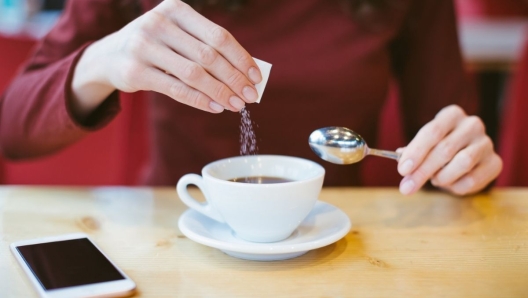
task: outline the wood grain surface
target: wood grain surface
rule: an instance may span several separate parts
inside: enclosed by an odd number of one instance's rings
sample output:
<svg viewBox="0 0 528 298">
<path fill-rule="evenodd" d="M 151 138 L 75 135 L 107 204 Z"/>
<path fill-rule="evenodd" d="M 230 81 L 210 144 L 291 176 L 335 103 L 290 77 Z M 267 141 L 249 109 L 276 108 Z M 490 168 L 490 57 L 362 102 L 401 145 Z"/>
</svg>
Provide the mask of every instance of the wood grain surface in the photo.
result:
<svg viewBox="0 0 528 298">
<path fill-rule="evenodd" d="M 193 242 L 182 235 L 177 226 L 178 217 L 187 208 L 179 201 L 174 188 L 130 188 L 124 187 L 78 188 L 0 187 L 0 297 L 37 297 L 36 293 L 9 251 L 9 244 L 19 240 L 77 232 L 86 232 L 138 285 L 137 297 L 528 297 L 528 189 L 499 189 L 487 194 L 463 198 L 458 198 L 439 192 L 422 192 L 410 197 L 401 196 L 395 188 L 324 188 L 319 198 L 340 208 L 352 219 L 352 229 L 346 237 L 335 243 L 290 260 L 271 262 L 246 261 L 231 257 L 218 250 Z"/>
</svg>

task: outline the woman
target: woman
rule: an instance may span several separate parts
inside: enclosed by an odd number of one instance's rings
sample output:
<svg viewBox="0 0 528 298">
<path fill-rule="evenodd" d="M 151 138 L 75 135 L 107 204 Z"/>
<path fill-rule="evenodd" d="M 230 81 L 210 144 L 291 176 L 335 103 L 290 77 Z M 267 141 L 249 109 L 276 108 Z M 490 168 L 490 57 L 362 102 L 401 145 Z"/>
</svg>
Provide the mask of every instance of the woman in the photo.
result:
<svg viewBox="0 0 528 298">
<path fill-rule="evenodd" d="M 251 57 L 256 57 L 274 64 L 262 103 L 252 108 L 252 116 L 258 123 L 259 153 L 292 155 L 315 159 L 306 143 L 307 135 L 316 128 L 333 125 L 353 128 L 371 143 L 375 138 L 379 114 L 385 99 L 390 78 L 395 76 L 400 85 L 407 136 L 413 139 L 403 151 L 397 170 L 403 177 L 400 187 L 402 194 L 413 194 L 428 181 L 455 194 L 469 194 L 481 190 L 499 174 L 502 165 L 479 119 L 464 112 L 474 112 L 475 106 L 468 95 L 457 42 L 453 9 L 451 1 L 417 0 L 275 1 L 249 0 L 244 3 L 225 1 L 209 5 L 207 1 L 193 1 L 194 7 L 203 6 L 199 13 L 190 6 L 178 0 L 155 1 L 71 0 L 59 23 L 42 42 L 26 68 L 12 84 L 2 100 L 0 139 L 4 155 L 16 159 L 49 154 L 72 143 L 109 122 L 119 109 L 118 91 L 153 90 L 150 106 L 152 145 L 151 166 L 144 183 L 159 185 L 173 184 L 185 173 L 198 171 L 206 162 L 238 154 L 239 114 L 222 111 L 237 111 L 256 100 L 254 85 L 261 80 L 260 72 Z M 360 183 L 357 165 L 344 167 L 326 164 L 326 185 L 356 185 Z M 235 12 L 229 11 L 231 4 L 242 4 Z"/>
</svg>

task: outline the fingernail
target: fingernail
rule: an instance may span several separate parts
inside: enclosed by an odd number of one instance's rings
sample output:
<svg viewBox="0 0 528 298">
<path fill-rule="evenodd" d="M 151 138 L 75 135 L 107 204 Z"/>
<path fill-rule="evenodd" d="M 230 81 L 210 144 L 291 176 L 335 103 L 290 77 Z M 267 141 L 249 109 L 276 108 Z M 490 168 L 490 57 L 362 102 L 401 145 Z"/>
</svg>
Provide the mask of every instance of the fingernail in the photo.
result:
<svg viewBox="0 0 528 298">
<path fill-rule="evenodd" d="M 410 179 L 409 179 L 403 183 L 400 187 L 400 192 L 403 194 L 407 195 L 411 193 L 414 189 L 415 185 L 414 181 Z"/>
<path fill-rule="evenodd" d="M 409 159 L 407 159 L 407 160 L 403 162 L 402 166 L 401 166 L 399 171 L 402 176 L 404 176 L 408 174 L 412 171 L 413 167 L 413 161 Z"/>
<path fill-rule="evenodd" d="M 247 86 L 243 88 L 242 92 L 247 101 L 251 102 L 255 102 L 257 100 L 258 96 L 256 91 L 254 88 Z"/>
<path fill-rule="evenodd" d="M 248 72 L 249 77 L 253 82 L 253 83 L 257 84 L 257 83 L 261 82 L 262 78 L 260 72 L 257 68 L 253 67 L 251 67 Z"/>
<path fill-rule="evenodd" d="M 245 105 L 244 101 L 243 101 L 239 98 L 235 96 L 233 96 L 229 99 L 229 103 L 238 110 L 241 110 Z"/>
<path fill-rule="evenodd" d="M 210 102 L 209 107 L 213 110 L 217 112 L 222 112 L 224 111 L 224 107 L 215 102 Z"/>
<path fill-rule="evenodd" d="M 395 150 L 397 151 L 395 152 L 399 153 L 403 153 L 404 148 L 401 147 Z"/>
</svg>

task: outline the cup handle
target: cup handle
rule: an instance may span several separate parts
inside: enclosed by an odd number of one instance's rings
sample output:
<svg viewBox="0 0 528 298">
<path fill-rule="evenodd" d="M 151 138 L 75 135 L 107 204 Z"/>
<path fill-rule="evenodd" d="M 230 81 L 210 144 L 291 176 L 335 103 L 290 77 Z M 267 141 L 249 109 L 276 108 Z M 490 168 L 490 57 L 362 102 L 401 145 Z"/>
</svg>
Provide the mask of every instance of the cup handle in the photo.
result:
<svg viewBox="0 0 528 298">
<path fill-rule="evenodd" d="M 209 202 L 207 190 L 203 179 L 200 175 L 194 174 L 186 174 L 179 180 L 176 187 L 177 193 L 183 203 L 194 210 L 221 223 L 225 223 L 225 221 L 217 210 L 214 209 Z M 206 199 L 206 202 L 202 203 L 199 202 L 190 195 L 187 189 L 187 185 L 196 185 L 204 195 Z"/>
</svg>

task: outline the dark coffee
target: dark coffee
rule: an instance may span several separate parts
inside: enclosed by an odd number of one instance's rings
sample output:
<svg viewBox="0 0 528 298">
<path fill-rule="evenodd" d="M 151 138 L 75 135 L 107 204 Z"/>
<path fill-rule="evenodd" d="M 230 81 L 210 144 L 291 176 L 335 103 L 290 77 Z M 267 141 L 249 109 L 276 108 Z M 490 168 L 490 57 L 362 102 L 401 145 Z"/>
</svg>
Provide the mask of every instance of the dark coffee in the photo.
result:
<svg viewBox="0 0 528 298">
<path fill-rule="evenodd" d="M 252 176 L 248 177 L 242 177 L 230 179 L 228 181 L 244 183 L 261 184 L 271 184 L 289 182 L 295 181 L 294 180 L 282 178 L 280 177 L 260 176 Z"/>
</svg>

